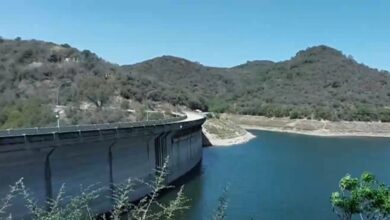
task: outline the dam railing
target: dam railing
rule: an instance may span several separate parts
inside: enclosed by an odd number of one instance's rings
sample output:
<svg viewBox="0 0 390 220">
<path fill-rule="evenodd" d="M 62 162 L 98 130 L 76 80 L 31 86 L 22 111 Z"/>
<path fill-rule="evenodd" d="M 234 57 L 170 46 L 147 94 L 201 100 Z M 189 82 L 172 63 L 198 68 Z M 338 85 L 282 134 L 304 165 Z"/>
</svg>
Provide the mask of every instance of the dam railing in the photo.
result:
<svg viewBox="0 0 390 220">
<path fill-rule="evenodd" d="M 77 132 L 99 130 L 114 129 L 139 127 L 154 126 L 172 123 L 179 121 L 185 120 L 187 117 L 187 115 L 180 115 L 175 117 L 164 119 L 144 121 L 134 122 L 124 122 L 110 123 L 98 124 L 76 125 L 65 126 L 53 127 L 44 127 L 26 128 L 14 129 L 0 130 L 0 137 L 7 137 L 29 135 L 34 135 L 54 133 L 71 132 Z"/>
</svg>

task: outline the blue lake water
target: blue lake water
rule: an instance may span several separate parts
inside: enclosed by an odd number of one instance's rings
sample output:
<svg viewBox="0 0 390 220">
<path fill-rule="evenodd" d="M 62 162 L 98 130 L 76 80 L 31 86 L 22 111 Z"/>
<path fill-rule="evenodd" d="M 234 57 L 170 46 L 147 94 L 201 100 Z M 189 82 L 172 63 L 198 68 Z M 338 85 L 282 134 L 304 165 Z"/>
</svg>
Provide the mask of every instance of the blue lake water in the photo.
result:
<svg viewBox="0 0 390 220">
<path fill-rule="evenodd" d="M 364 171 L 374 172 L 380 180 L 390 184 L 390 138 L 342 137 L 321 137 L 261 131 L 251 131 L 258 137 L 247 143 L 228 147 L 219 147 L 205 148 L 200 172 L 185 183 L 185 193 L 191 200 L 192 208 L 184 213 L 180 218 L 193 220 L 210 219 L 217 204 L 217 200 L 226 185 L 230 186 L 228 191 L 229 207 L 227 213 L 227 219 L 291 219 L 296 220 L 309 219 L 326 220 L 337 219 L 331 208 L 329 200 L 330 194 L 338 188 L 338 181 L 346 174 L 359 175 Z M 174 191 L 164 196 L 163 200 L 172 198 Z"/>
</svg>

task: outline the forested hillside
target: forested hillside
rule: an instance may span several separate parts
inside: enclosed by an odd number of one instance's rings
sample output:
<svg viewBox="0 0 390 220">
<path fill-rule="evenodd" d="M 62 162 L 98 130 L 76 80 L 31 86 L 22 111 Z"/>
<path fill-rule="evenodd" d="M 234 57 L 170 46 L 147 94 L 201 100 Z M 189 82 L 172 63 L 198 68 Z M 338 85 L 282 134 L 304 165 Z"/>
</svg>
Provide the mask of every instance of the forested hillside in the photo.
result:
<svg viewBox="0 0 390 220">
<path fill-rule="evenodd" d="M 351 57 L 347 57 L 337 50 L 324 46 L 313 47 L 299 52 L 289 60 L 281 62 L 261 61 L 253 61 L 231 68 L 221 68 L 209 67 L 177 57 L 163 56 L 132 65 L 119 66 L 108 62 L 88 50 L 80 51 L 67 44 L 60 45 L 34 40 L 23 40 L 19 38 L 14 40 L 0 39 L 0 124 L 0 128 L 11 128 L 27 126 L 39 126 L 55 124 L 55 111 L 59 111 L 65 124 L 112 122 L 122 120 L 142 120 L 146 110 L 166 109 L 171 110 L 176 106 L 186 106 L 192 109 L 222 112 L 296 118 L 308 118 L 337 120 L 390 121 L 390 76 L 388 72 L 376 70 L 358 63 Z"/>
<path fill-rule="evenodd" d="M 25 41 L 18 38 L 14 40 L 0 40 L 0 106 L 0 128 L 8 128 L 56 125 L 55 111 L 60 112 L 61 124 L 99 123 L 119 121 L 142 120 L 145 115 L 145 110 L 153 110 L 155 103 L 149 103 L 143 98 L 144 94 L 152 88 L 161 90 L 160 86 L 146 79 L 136 79 L 125 73 L 119 65 L 115 65 L 105 61 L 89 50 L 80 51 L 66 44 L 60 45 L 34 40 Z"/>
<path fill-rule="evenodd" d="M 346 57 L 340 51 L 324 46 L 318 46 L 299 52 L 293 58 L 287 61 L 276 63 L 266 70 L 263 66 L 254 71 L 252 66 L 247 70 L 252 72 L 252 78 L 247 84 L 247 90 L 236 100 L 242 113 L 272 116 L 289 116 L 295 118 L 307 117 L 311 118 L 335 120 L 375 120 L 390 121 L 390 73 L 376 70 L 355 62 L 352 57 Z"/>
<path fill-rule="evenodd" d="M 358 63 L 350 56 L 345 56 L 341 52 L 326 46 L 317 46 L 298 52 L 294 57 L 287 61 L 275 63 L 270 61 L 253 61 L 231 68 L 218 68 L 208 67 L 182 59 L 168 56 L 160 57 L 137 64 L 124 67 L 133 74 L 162 82 L 183 94 L 190 94 L 190 100 L 201 101 L 200 109 L 213 111 L 257 115 L 298 118 L 309 118 L 335 120 L 390 121 L 390 73 L 383 71 L 379 71 Z"/>
</svg>

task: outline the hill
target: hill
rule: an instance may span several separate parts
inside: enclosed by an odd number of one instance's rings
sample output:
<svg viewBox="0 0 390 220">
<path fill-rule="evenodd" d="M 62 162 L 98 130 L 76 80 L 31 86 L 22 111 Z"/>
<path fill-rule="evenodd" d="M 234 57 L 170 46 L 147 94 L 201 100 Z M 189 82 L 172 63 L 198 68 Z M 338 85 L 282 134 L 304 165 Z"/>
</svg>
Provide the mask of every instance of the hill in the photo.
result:
<svg viewBox="0 0 390 220">
<path fill-rule="evenodd" d="M 191 106 L 204 110 L 208 109 L 212 111 L 256 115 L 263 115 L 271 117 L 312 118 L 318 119 L 339 120 L 390 121 L 390 74 L 385 71 L 379 71 L 358 63 L 351 57 L 347 57 L 337 50 L 323 45 L 300 51 L 289 60 L 281 62 L 263 61 L 250 61 L 244 64 L 231 68 L 217 68 L 204 66 L 187 60 L 169 56 L 164 56 L 133 65 L 125 66 L 128 71 L 144 77 L 157 80 L 182 93 L 190 96 L 192 100 L 202 100 L 202 106 Z"/>
<path fill-rule="evenodd" d="M 163 87 L 146 79 L 135 78 L 124 72 L 120 66 L 107 62 L 88 50 L 79 51 L 67 44 L 58 45 L 53 43 L 34 40 L 22 40 L 18 38 L 14 40 L 0 39 L 0 106 L 0 129 L 53 125 L 57 124 L 54 111 L 60 112 L 61 124 L 96 123 L 103 123 L 124 120 L 128 121 L 141 120 L 145 117 L 145 110 L 152 110 L 156 107 L 156 103 L 147 102 L 143 97 L 146 92 L 153 88 L 159 90 Z"/>
<path fill-rule="evenodd" d="M 80 51 L 67 44 L 58 45 L 53 43 L 34 40 L 22 40 L 18 38 L 14 40 L 0 39 L 0 103 L 3 107 L 0 111 L 0 128 L 10 128 L 26 126 L 39 126 L 55 124 L 54 110 L 60 112 L 62 123 L 70 124 L 111 122 L 121 120 L 141 120 L 145 115 L 145 110 L 154 110 L 163 108 L 169 111 L 178 106 L 184 106 L 205 111 L 226 112 L 274 117 L 309 118 L 335 120 L 390 121 L 390 73 L 383 71 L 379 71 L 358 63 L 352 57 L 343 55 L 341 51 L 325 46 L 317 46 L 300 51 L 292 58 L 283 62 L 261 61 L 250 61 L 244 64 L 230 68 L 222 68 L 210 67 L 181 58 L 170 56 L 159 57 L 136 64 L 120 66 L 106 61 L 89 50 Z"/>
<path fill-rule="evenodd" d="M 244 89 L 243 84 L 240 78 L 245 76 L 235 74 L 236 72 L 228 68 L 217 68 L 204 66 L 198 63 L 189 61 L 184 59 L 171 56 L 162 56 L 137 64 L 124 66 L 125 69 L 132 75 L 153 81 L 159 82 L 167 88 L 167 91 L 155 91 L 154 95 L 163 97 L 155 97 L 151 94 L 145 98 L 156 100 L 163 100 L 174 104 L 185 105 L 193 109 L 199 109 L 207 112 L 211 101 L 218 100 L 224 100 L 231 97 L 235 94 Z"/>
<path fill-rule="evenodd" d="M 317 46 L 297 53 L 292 59 L 274 64 L 271 68 L 258 70 L 253 72 L 253 78 L 248 84 L 246 93 L 237 100 L 243 113 L 271 116 L 289 116 L 295 118 L 307 117 L 320 119 L 339 120 L 380 120 L 389 121 L 390 81 L 389 72 L 379 71 L 358 63 L 351 58 L 344 55 L 339 51 L 325 46 Z"/>
</svg>

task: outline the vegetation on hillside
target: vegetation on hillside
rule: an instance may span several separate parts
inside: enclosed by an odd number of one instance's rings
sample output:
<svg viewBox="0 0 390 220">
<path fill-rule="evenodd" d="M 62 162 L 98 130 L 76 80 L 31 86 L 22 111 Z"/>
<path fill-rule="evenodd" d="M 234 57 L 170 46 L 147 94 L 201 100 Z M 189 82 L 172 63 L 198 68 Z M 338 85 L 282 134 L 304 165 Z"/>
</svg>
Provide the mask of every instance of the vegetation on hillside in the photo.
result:
<svg viewBox="0 0 390 220">
<path fill-rule="evenodd" d="M 317 46 L 299 52 L 289 60 L 276 63 L 269 61 L 253 61 L 231 68 L 218 68 L 208 67 L 176 57 L 164 56 L 133 65 L 125 67 L 131 74 L 158 81 L 163 82 L 173 88 L 172 93 L 189 95 L 188 99 L 193 101 L 190 107 L 197 107 L 203 110 L 275 117 L 307 118 L 333 120 L 383 121 L 390 122 L 390 74 L 385 71 L 379 71 L 358 63 L 350 56 L 345 56 L 341 52 L 326 46 Z"/>
<path fill-rule="evenodd" d="M 132 78 L 120 66 L 106 62 L 95 54 L 87 50 L 80 51 L 66 44 L 59 45 L 35 40 L 22 40 L 18 38 L 14 40 L 1 39 L 0 44 L 0 103 L 2 107 L 0 111 L 0 129 L 24 127 L 46 126 L 56 124 L 55 111 L 60 111 L 61 124 L 98 123 L 104 123 L 108 122 L 144 120 L 145 111 L 152 110 L 162 105 L 167 109 L 165 103 L 152 102 L 144 96 L 152 87 L 160 90 L 161 86 L 148 80 Z M 174 108 L 168 107 L 169 112 Z"/>
<path fill-rule="evenodd" d="M 33 127 L 37 125 L 52 125 L 55 120 L 55 114 L 47 105 L 43 105 L 39 99 L 33 98 L 25 101 L 21 101 L 17 100 L 11 105 L 1 105 L 3 106 L 0 110 L 0 129 L 4 129 L 11 128 L 27 126 L 28 127 Z"/>
<path fill-rule="evenodd" d="M 326 46 L 313 47 L 299 52 L 291 59 L 283 62 L 253 61 L 231 68 L 221 68 L 209 67 L 177 57 L 163 56 L 132 65 L 121 66 L 107 62 L 88 50 L 80 51 L 67 44 L 60 45 L 36 40 L 22 40 L 18 38 L 14 40 L 0 39 L 0 105 L 11 109 L 18 108 L 19 103 L 38 97 L 40 105 L 47 109 L 54 110 L 56 105 L 63 106 L 68 110 L 61 114 L 63 123 L 90 123 L 109 122 L 115 120 L 124 120 L 129 121 L 139 119 L 141 113 L 131 114 L 141 109 L 156 110 L 160 105 L 183 106 L 204 111 L 225 112 L 273 117 L 308 118 L 333 120 L 390 121 L 390 74 L 385 71 L 379 71 L 358 63 L 350 56 L 345 56 L 341 52 Z M 56 121 L 34 120 L 28 123 L 12 122 L 5 122 L 4 117 L 13 120 L 8 111 L 1 110 L 0 127 L 13 128 L 13 126 L 42 126 Z M 94 119 L 93 115 L 101 115 Z M 22 111 L 21 114 L 30 114 Z"/>
</svg>

